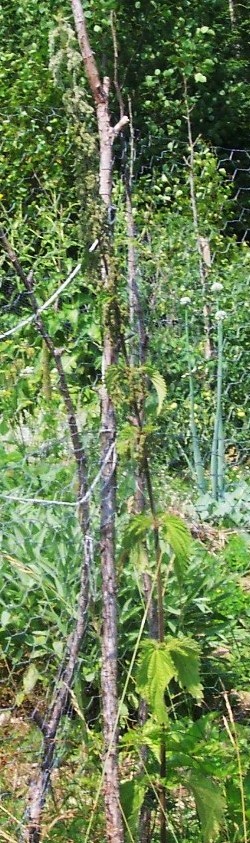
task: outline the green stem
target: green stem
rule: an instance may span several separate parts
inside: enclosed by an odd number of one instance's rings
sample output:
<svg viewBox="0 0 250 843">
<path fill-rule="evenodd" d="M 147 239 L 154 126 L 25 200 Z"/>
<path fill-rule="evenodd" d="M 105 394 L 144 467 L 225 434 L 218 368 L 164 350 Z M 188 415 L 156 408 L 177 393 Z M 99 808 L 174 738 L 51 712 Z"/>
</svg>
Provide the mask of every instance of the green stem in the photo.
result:
<svg viewBox="0 0 250 843">
<path fill-rule="evenodd" d="M 211 455 L 211 483 L 212 495 L 215 500 L 219 499 L 223 493 L 224 487 L 224 438 L 222 412 L 222 400 L 223 378 L 223 324 L 221 318 L 218 322 L 217 335 L 217 347 L 218 351 L 217 374 L 216 407 Z"/>
<path fill-rule="evenodd" d="M 187 357 L 188 361 L 189 383 L 190 413 L 190 426 L 192 438 L 193 456 L 198 488 L 200 492 L 204 493 L 206 490 L 206 483 L 203 462 L 200 449 L 195 417 L 194 404 L 194 382 L 192 372 L 192 367 L 190 351 L 188 320 L 188 312 L 186 308 L 185 317 L 185 329 L 186 335 Z"/>
</svg>

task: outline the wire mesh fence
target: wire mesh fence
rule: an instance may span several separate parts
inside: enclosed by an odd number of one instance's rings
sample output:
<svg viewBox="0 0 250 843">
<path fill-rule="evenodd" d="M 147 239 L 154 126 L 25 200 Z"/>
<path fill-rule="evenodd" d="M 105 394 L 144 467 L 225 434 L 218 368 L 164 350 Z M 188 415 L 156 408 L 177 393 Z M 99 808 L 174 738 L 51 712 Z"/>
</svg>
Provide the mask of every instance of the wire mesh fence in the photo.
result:
<svg viewBox="0 0 250 843">
<path fill-rule="evenodd" d="M 180 301 L 193 295 L 189 317 L 195 397 L 193 411 L 206 469 L 211 456 L 212 422 L 216 407 L 216 386 L 218 351 L 216 313 L 226 311 L 223 346 L 223 405 L 224 443 L 227 481 L 235 511 L 235 524 L 244 529 L 250 526 L 250 503 L 245 478 L 249 463 L 249 392 L 250 350 L 249 308 L 250 150 L 205 150 L 197 145 L 197 171 L 194 175 L 200 229 L 195 229 L 190 200 L 190 150 L 171 145 L 166 149 L 164 139 L 150 138 L 145 142 L 137 138 L 132 193 L 137 194 L 142 183 L 150 212 L 150 196 L 156 211 L 156 224 L 151 230 L 142 213 L 135 217 L 135 238 L 138 261 L 138 275 L 153 362 L 164 376 L 168 387 L 164 410 L 157 422 L 151 442 L 151 460 L 157 471 L 162 472 L 162 452 L 168 474 L 183 475 L 189 485 L 193 461 L 185 306 Z M 23 365 L 12 369 L 11 382 L 2 383 L 2 406 L 4 411 L 6 397 L 15 395 L 20 377 L 33 385 L 26 401 L 13 403 L 13 420 L 6 425 L 3 411 L 1 456 L 2 484 L 0 495 L 1 525 L 1 577 L 0 588 L 1 628 L 0 722 L 2 730 L 1 767 L 1 835 L 7 840 L 20 838 L 30 778 L 41 757 L 42 732 L 40 726 L 58 678 L 67 640 L 75 621 L 82 552 L 76 495 L 75 470 L 67 424 L 60 407 L 52 401 L 51 407 L 37 412 L 39 381 L 35 362 L 28 366 L 27 351 L 30 342 L 37 346 L 32 332 L 23 353 Z M 96 807 L 96 768 L 101 748 L 95 734 L 95 747 L 91 742 L 91 726 L 98 722 L 100 705 L 97 679 L 100 667 L 99 502 L 100 461 L 99 454 L 98 412 L 95 407 L 91 428 L 81 405 L 81 392 L 72 380 L 72 389 L 77 405 L 77 417 L 89 463 L 90 499 L 93 529 L 93 555 L 95 562 L 90 574 L 92 623 L 80 655 L 79 673 L 84 689 L 84 702 L 80 681 L 69 695 L 61 723 L 52 780 L 50 807 L 44 821 L 44 836 L 54 840 L 54 829 L 60 827 L 60 840 L 69 839 L 71 824 L 81 814 L 79 835 L 91 819 L 96 841 L 102 836 L 102 821 Z M 2 335 L 9 331 L 9 315 L 19 321 L 28 310 L 18 290 L 10 302 L 6 299 L 5 268 L 3 272 Z M 125 465 L 121 455 L 118 467 L 118 500 L 122 522 L 124 504 L 133 494 L 130 454 Z M 209 307 L 211 349 L 208 357 L 205 353 L 204 336 L 204 304 L 200 300 L 201 265 Z M 19 356 L 18 343 L 25 326 L 12 335 L 10 353 Z M 123 147 L 117 156 L 117 170 L 123 170 L 127 150 Z M 209 516 L 209 502 L 202 500 L 197 518 Z M 242 484 L 232 493 L 233 471 L 238 471 Z M 224 285 L 224 299 L 219 289 L 211 298 L 211 287 L 217 283 Z M 187 490 L 185 486 L 180 496 L 184 515 Z M 79 754 L 80 732 L 84 737 L 84 747 Z M 212 216 L 208 224 L 206 213 L 211 206 Z M 222 501 L 221 516 L 229 512 Z M 211 176 L 211 167 L 215 156 L 217 165 Z M 51 414 L 59 414 L 51 428 Z M 96 391 L 97 399 L 99 382 L 97 375 Z"/>
</svg>

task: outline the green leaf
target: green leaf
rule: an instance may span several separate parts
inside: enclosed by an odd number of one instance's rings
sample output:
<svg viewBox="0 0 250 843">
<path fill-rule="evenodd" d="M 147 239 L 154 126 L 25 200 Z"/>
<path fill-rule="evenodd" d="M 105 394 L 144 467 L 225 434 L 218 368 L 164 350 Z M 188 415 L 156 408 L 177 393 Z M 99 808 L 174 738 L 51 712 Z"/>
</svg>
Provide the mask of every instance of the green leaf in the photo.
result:
<svg viewBox="0 0 250 843">
<path fill-rule="evenodd" d="M 158 722 L 167 723 L 167 711 L 164 699 L 164 693 L 167 686 L 175 674 L 175 666 L 170 653 L 170 648 L 164 643 L 159 643 L 150 639 L 149 641 L 144 642 L 143 649 L 144 651 L 141 657 L 137 675 L 137 685 L 139 693 L 147 700 L 151 707 L 152 714 Z"/>
<path fill-rule="evenodd" d="M 147 551 L 145 546 L 142 542 L 138 542 L 131 551 L 130 557 L 131 561 L 138 573 L 142 574 L 149 570 L 149 563 Z"/>
<path fill-rule="evenodd" d="M 207 81 L 207 77 L 203 74 L 199 72 L 196 72 L 194 76 L 196 82 L 201 83 L 205 83 Z"/>
<path fill-rule="evenodd" d="M 200 652 L 198 644 L 190 638 L 170 638 L 168 644 L 169 649 L 175 668 L 175 676 L 181 687 L 189 692 L 192 696 L 198 700 L 201 700 L 203 696 L 199 673 L 200 661 Z"/>
<path fill-rule="evenodd" d="M 56 654 L 59 658 L 60 659 L 62 659 L 64 646 L 63 641 L 59 641 L 57 640 L 53 642 L 53 649 Z"/>
<path fill-rule="evenodd" d="M 66 374 L 70 374 L 77 366 L 77 363 L 73 355 L 70 356 L 69 354 L 65 353 L 62 356 L 62 362 L 64 370 Z"/>
<path fill-rule="evenodd" d="M 8 624 L 11 618 L 11 616 L 10 612 L 6 609 L 2 611 L 1 616 L 1 627 L 4 629 Z"/>
<path fill-rule="evenodd" d="M 15 699 L 15 703 L 17 707 L 21 705 L 22 705 L 23 702 L 25 698 L 25 695 L 24 691 L 21 691 L 17 693 Z"/>
<path fill-rule="evenodd" d="M 120 791 L 122 808 L 126 821 L 128 828 L 127 831 L 127 836 L 130 841 L 131 837 L 136 840 L 138 827 L 139 814 L 143 801 L 146 789 L 146 786 L 139 779 L 132 779 L 122 782 L 121 781 Z"/>
<path fill-rule="evenodd" d="M 162 530 L 164 537 L 169 544 L 175 556 L 174 564 L 176 575 L 179 580 L 182 580 L 184 569 L 185 571 L 185 564 L 190 553 L 191 541 L 191 536 L 184 522 L 177 516 L 170 514 L 166 514 L 162 519 Z"/>
<path fill-rule="evenodd" d="M 131 519 L 125 530 L 123 542 L 124 547 L 128 550 L 132 549 L 136 544 L 140 543 L 146 537 L 148 530 L 152 528 L 152 516 L 147 514 L 142 513 L 142 514 L 134 516 Z"/>
<path fill-rule="evenodd" d="M 39 673 L 35 665 L 31 664 L 27 670 L 23 677 L 23 688 L 25 695 L 28 695 L 34 688 L 39 678 Z"/>
<path fill-rule="evenodd" d="M 225 798 L 219 785 L 210 778 L 203 778 L 200 772 L 198 777 L 192 774 L 187 784 L 194 796 L 198 815 L 200 820 L 204 842 L 207 843 L 215 839 L 219 832 L 223 820 L 225 808 Z"/>
<path fill-rule="evenodd" d="M 162 726 L 155 723 L 152 719 L 148 719 L 143 726 L 141 730 L 141 745 L 146 745 L 150 750 L 158 762 L 160 763 L 161 753 L 162 731 Z"/>
<path fill-rule="evenodd" d="M 165 381 L 161 374 L 157 371 L 153 371 L 153 373 L 151 369 L 150 376 L 151 380 L 154 387 L 157 393 L 158 402 L 157 417 L 161 412 L 164 400 L 165 399 L 167 390 Z"/>
</svg>

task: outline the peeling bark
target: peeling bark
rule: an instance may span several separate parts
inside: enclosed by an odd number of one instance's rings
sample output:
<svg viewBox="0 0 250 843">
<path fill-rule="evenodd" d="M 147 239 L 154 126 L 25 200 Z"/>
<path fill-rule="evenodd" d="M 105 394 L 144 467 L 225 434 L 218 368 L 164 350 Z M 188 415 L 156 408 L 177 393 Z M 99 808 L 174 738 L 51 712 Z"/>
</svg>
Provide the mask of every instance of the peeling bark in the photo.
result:
<svg viewBox="0 0 250 843">
<path fill-rule="evenodd" d="M 124 835 L 119 796 L 118 737 L 117 657 L 117 622 L 116 587 L 115 542 L 116 492 L 115 447 L 112 451 L 112 458 L 105 463 L 102 480 L 101 493 L 101 558 L 103 609 L 102 644 L 102 699 L 104 738 L 104 795 L 106 819 L 106 836 L 109 843 L 123 843 Z M 110 81 L 107 76 L 101 81 L 95 60 L 89 43 L 84 14 L 80 0 L 71 0 L 76 29 L 86 74 L 95 104 L 99 138 L 100 157 L 99 172 L 99 192 L 108 221 L 108 210 L 111 205 L 112 191 L 112 148 L 114 139 L 129 120 L 123 114 L 116 125 L 112 128 L 109 110 L 109 98 Z M 107 294 L 103 315 L 103 345 L 101 407 L 101 454 L 104 462 L 111 445 L 115 445 L 116 433 L 116 422 L 113 404 L 106 386 L 106 374 L 110 366 L 115 363 L 116 353 L 110 322 L 109 305 L 115 290 L 112 266 L 110 237 L 105 237 L 102 244 L 101 267 L 102 282 Z"/>
</svg>

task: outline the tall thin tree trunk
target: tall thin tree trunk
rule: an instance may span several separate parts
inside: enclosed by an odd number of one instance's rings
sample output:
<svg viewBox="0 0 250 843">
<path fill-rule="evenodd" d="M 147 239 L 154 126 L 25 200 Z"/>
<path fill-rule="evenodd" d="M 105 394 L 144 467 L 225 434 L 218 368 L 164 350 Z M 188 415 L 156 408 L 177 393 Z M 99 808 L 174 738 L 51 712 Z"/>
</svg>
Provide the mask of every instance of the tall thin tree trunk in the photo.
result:
<svg viewBox="0 0 250 843">
<path fill-rule="evenodd" d="M 104 795 L 106 814 L 107 840 L 122 843 L 123 831 L 119 797 L 118 734 L 117 662 L 117 604 L 116 581 L 115 538 L 116 497 L 116 456 L 115 452 L 116 426 L 114 407 L 106 386 L 105 379 L 109 366 L 115 363 L 116 357 L 109 319 L 109 297 L 103 312 L 103 348 L 101 406 L 101 448 L 103 459 L 113 443 L 114 449 L 111 457 L 107 464 L 102 478 L 101 501 L 101 555 L 103 610 L 102 643 L 102 702 L 105 748 Z M 108 139 L 100 145 L 100 193 L 107 208 L 111 205 L 111 168 L 108 172 L 110 179 L 109 184 L 105 186 L 105 176 L 108 159 L 107 150 Z M 114 284 L 110 262 L 110 256 L 106 253 L 102 261 L 102 278 L 104 287 L 111 298 Z M 110 155 L 110 168 L 113 162 Z M 104 185 L 107 192 L 102 192 Z"/>
<path fill-rule="evenodd" d="M 104 735 L 104 795 L 106 818 L 106 834 L 108 843 L 123 843 L 123 827 L 119 796 L 118 737 L 117 657 L 117 609 L 116 586 L 115 540 L 116 490 L 115 454 L 116 422 L 113 404 L 106 386 L 106 375 L 109 368 L 115 361 L 115 345 L 112 334 L 110 308 L 115 287 L 110 238 L 105 235 L 101 243 L 101 266 L 102 282 L 106 293 L 103 317 L 103 349 L 101 403 L 101 446 L 102 460 L 106 459 L 111 447 L 111 455 L 105 466 L 102 479 L 101 498 L 101 557 L 103 608 L 102 647 L 102 700 Z M 108 227 L 112 193 L 112 148 L 114 138 L 129 120 L 124 115 L 113 129 L 111 125 L 109 109 L 109 94 L 110 80 L 106 77 L 101 81 L 94 56 L 89 41 L 81 0 L 71 0 L 76 30 L 86 73 L 95 104 L 99 138 L 100 155 L 99 178 L 99 190 L 106 216 L 106 222 Z"/>
<path fill-rule="evenodd" d="M 104 306 L 103 319 L 103 345 L 101 407 L 101 455 L 104 460 L 111 446 L 114 446 L 110 459 L 106 464 L 102 479 L 101 498 L 101 554 L 103 611 L 102 638 L 102 704 L 105 748 L 104 773 L 104 795 L 106 815 L 107 840 L 121 843 L 123 836 L 123 830 L 119 798 L 118 733 L 117 661 L 117 612 L 115 540 L 116 494 L 116 456 L 115 452 L 116 430 L 116 421 L 113 403 L 106 386 L 106 374 L 110 366 L 116 362 L 116 355 L 110 326 L 109 307 L 114 288 L 110 255 L 108 249 L 103 253 L 101 266 L 103 286 L 107 293 L 107 301 Z M 110 121 L 108 111 L 108 92 L 109 80 L 104 80 L 107 101 L 104 106 L 98 108 L 98 119 L 100 143 L 100 194 L 107 211 L 111 204 L 112 178 L 112 142 L 110 136 Z"/>
<path fill-rule="evenodd" d="M 228 0 L 228 5 L 230 22 L 232 35 L 234 36 L 236 55 L 239 60 L 240 57 L 240 50 L 239 33 L 237 23 L 237 6 L 235 2 L 235 0 Z"/>
</svg>

